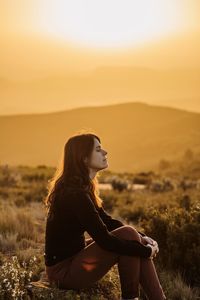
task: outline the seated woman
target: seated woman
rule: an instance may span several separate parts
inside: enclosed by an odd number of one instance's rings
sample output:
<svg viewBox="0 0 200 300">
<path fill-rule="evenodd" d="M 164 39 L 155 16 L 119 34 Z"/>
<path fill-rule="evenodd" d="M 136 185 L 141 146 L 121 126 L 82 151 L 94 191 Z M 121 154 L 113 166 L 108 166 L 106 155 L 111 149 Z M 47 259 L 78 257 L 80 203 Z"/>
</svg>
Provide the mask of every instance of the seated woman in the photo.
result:
<svg viewBox="0 0 200 300">
<path fill-rule="evenodd" d="M 100 138 L 96 135 L 92 133 L 83 133 L 71 136 L 64 146 L 64 154 L 61 169 L 58 168 L 56 173 L 49 186 L 49 192 L 44 201 L 47 209 L 45 241 L 45 254 L 44 252 L 46 274 L 50 282 L 56 284 L 57 288 L 72 289 L 76 289 L 85 288 L 91 286 L 108 272 L 113 265 L 117 264 L 119 273 L 121 288 L 121 299 L 138 299 L 140 283 L 149 300 L 157 300 L 166 299 L 153 263 L 153 259 L 159 251 L 158 244 L 153 239 L 138 231 L 132 226 L 124 224 L 119 220 L 112 218 L 106 211 L 103 204 L 103 200 L 99 196 L 97 176 L 97 172 L 108 167 L 107 156 L 107 151 L 102 148 Z M 91 238 L 86 240 L 84 234 L 86 231 Z"/>
</svg>

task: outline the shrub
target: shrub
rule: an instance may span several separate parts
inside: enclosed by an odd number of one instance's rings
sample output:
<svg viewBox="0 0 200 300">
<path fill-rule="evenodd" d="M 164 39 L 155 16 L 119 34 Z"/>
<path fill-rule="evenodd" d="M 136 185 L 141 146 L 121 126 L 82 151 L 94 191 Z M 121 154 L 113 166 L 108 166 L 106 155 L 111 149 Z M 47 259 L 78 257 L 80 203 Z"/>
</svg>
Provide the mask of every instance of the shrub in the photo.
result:
<svg viewBox="0 0 200 300">
<path fill-rule="evenodd" d="M 115 177 L 111 182 L 111 184 L 114 190 L 116 190 L 120 192 L 127 189 L 128 187 L 128 183 L 127 181 L 123 181 L 119 179 L 115 179 Z"/>
<path fill-rule="evenodd" d="M 158 241 L 160 251 L 160 255 L 158 257 L 158 261 L 169 270 L 178 270 L 184 277 L 188 284 L 195 285 L 200 281 L 200 262 L 199 258 L 200 248 L 200 237 L 198 233 L 200 232 L 200 212 L 194 208 L 192 209 L 191 214 L 184 209 L 177 208 L 173 208 L 168 212 L 163 214 L 159 214 L 153 215 L 149 218 L 150 222 L 148 225 L 149 235 L 153 238 Z"/>
<path fill-rule="evenodd" d="M 7 261 L 3 263 L 3 264 L 0 268 L 0 294 L 1 298 L 6 299 L 21 299 L 25 296 L 26 292 L 25 285 L 31 281 L 32 276 L 36 258 L 35 256 L 29 260 L 28 264 L 23 262 L 21 266 L 19 262 L 17 256 L 11 256 L 11 261 Z"/>
</svg>

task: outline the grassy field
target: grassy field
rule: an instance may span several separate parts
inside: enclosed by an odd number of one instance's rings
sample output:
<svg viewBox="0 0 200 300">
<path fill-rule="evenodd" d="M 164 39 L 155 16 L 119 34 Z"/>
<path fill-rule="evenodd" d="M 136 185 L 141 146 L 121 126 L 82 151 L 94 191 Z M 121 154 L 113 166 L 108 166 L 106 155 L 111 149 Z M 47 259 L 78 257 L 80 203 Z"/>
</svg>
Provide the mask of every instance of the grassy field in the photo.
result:
<svg viewBox="0 0 200 300">
<path fill-rule="evenodd" d="M 134 174 L 128 173 L 118 174 L 106 171 L 102 172 L 99 177 L 99 182 L 112 184 L 112 190 L 99 190 L 107 211 L 114 217 L 120 219 L 127 224 L 131 224 L 137 229 L 146 233 L 158 242 L 160 251 L 154 262 L 156 266 L 161 283 L 168 299 L 173 300 L 183 299 L 188 300 L 200 299 L 200 183 L 200 160 L 189 152 L 178 162 L 160 161 L 157 170 Z M 51 177 L 55 170 L 42 165 L 35 168 L 24 166 L 17 166 L 1 165 L 0 170 L 0 299 L 29 299 L 24 285 L 32 281 L 40 280 L 40 275 L 44 270 L 44 262 L 43 258 L 44 246 L 45 212 L 43 200 L 47 192 L 47 182 Z M 76 292 L 70 291 L 62 299 L 119 299 L 120 293 L 119 278 L 116 264 L 93 288 Z M 136 184 L 143 184 L 144 189 L 132 189 L 131 185 Z M 49 296 L 41 293 L 36 299 L 48 299 Z M 54 292 L 54 299 L 62 298 L 55 288 Z M 141 287 L 141 299 L 146 299 Z"/>
</svg>

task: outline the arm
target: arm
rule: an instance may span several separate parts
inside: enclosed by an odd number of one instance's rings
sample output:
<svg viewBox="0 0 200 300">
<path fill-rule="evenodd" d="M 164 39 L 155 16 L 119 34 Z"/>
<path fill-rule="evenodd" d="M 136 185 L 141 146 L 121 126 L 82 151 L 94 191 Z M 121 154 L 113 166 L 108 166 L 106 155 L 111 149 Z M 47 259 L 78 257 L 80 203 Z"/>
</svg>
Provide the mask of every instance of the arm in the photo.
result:
<svg viewBox="0 0 200 300">
<path fill-rule="evenodd" d="M 106 225 L 109 231 L 111 231 L 117 228 L 126 225 L 124 224 L 119 220 L 112 218 L 105 210 L 103 206 L 99 209 L 99 214 L 103 221 Z"/>
<path fill-rule="evenodd" d="M 99 211 L 99 213 L 103 221 L 106 225 L 109 231 L 111 231 L 119 227 L 124 226 L 126 225 L 124 224 L 119 220 L 112 218 L 105 210 L 103 206 L 102 206 Z M 142 236 L 146 236 L 145 234 L 139 231 L 137 232 Z"/>
<path fill-rule="evenodd" d="M 113 251 L 120 254 L 125 255 L 146 257 L 150 257 L 151 253 L 151 249 L 143 244 L 136 240 L 127 240 L 116 236 L 112 233 L 107 230 L 106 224 L 102 220 L 93 202 L 90 197 L 86 193 L 82 192 L 77 192 L 72 202 L 73 213 L 82 227 L 84 228 L 98 245 L 104 249 L 109 251 Z"/>
</svg>

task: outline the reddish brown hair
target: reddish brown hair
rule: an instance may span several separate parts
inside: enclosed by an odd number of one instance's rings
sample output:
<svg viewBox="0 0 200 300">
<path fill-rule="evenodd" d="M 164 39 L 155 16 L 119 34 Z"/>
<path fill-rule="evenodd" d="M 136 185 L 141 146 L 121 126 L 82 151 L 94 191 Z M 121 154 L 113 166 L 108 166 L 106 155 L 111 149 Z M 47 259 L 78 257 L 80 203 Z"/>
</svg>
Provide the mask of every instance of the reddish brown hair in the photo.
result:
<svg viewBox="0 0 200 300">
<path fill-rule="evenodd" d="M 49 182 L 48 187 L 48 194 L 44 200 L 45 205 L 48 213 L 50 212 L 55 200 L 57 195 L 63 196 L 66 189 L 76 190 L 80 189 L 83 190 L 90 195 L 96 206 L 101 207 L 103 202 L 99 195 L 99 191 L 97 187 L 98 183 L 97 174 L 92 180 L 89 176 L 89 170 L 84 161 L 85 157 L 90 158 L 90 156 L 94 146 L 94 138 L 98 139 L 99 142 L 101 142 L 99 137 L 95 134 L 90 132 L 80 133 L 71 136 L 66 143 L 64 147 L 64 151 L 62 160 L 53 177 Z"/>
</svg>

